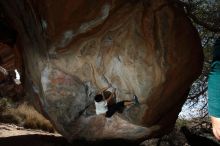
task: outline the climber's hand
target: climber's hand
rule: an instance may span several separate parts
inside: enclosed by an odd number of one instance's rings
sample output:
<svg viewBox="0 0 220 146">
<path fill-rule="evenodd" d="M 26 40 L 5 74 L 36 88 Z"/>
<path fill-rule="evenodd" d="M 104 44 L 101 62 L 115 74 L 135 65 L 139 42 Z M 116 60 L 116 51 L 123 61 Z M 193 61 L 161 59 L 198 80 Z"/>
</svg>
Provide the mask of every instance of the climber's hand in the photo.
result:
<svg viewBox="0 0 220 146">
<path fill-rule="evenodd" d="M 220 118 L 215 117 L 211 116 L 212 127 L 213 129 L 212 128 L 213 133 L 216 138 L 216 139 L 220 140 Z"/>
</svg>

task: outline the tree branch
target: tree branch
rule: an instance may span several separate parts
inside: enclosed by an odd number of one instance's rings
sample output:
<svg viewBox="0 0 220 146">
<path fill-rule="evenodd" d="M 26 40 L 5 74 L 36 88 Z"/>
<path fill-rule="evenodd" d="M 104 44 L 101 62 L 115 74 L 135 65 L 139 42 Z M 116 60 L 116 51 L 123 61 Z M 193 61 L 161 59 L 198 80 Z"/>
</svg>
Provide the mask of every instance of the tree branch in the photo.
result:
<svg viewBox="0 0 220 146">
<path fill-rule="evenodd" d="M 198 19 L 196 16 L 189 12 L 187 12 L 187 14 L 193 21 L 194 22 L 199 25 L 202 26 L 208 30 L 216 33 L 219 32 L 220 32 L 220 28 L 218 27 L 212 26 Z"/>
<path fill-rule="evenodd" d="M 206 86 L 204 89 L 197 94 L 193 96 L 189 96 L 187 99 L 193 100 L 193 99 L 197 98 L 202 95 L 206 92 L 208 88 Z"/>
<path fill-rule="evenodd" d="M 188 17 L 195 23 L 205 28 L 210 31 L 215 32 L 215 33 L 220 32 L 220 27 L 216 26 L 209 25 L 209 24 L 201 20 L 192 13 L 192 10 L 190 4 L 189 4 L 185 2 L 183 2 L 179 0 L 178 0 L 175 2 L 185 8 L 185 11 Z"/>
</svg>

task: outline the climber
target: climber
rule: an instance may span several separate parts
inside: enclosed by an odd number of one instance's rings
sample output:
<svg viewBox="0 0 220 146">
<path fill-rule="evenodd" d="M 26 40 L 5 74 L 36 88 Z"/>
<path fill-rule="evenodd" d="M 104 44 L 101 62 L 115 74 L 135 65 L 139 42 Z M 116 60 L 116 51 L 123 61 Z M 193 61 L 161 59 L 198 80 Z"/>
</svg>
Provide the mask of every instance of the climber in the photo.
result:
<svg viewBox="0 0 220 146">
<path fill-rule="evenodd" d="M 110 86 L 102 89 L 101 92 L 96 95 L 94 99 L 95 101 L 96 113 L 97 115 L 101 114 L 105 114 L 105 116 L 109 118 L 116 112 L 122 112 L 122 110 L 126 107 L 128 107 L 132 105 L 138 105 L 139 103 L 138 99 L 136 95 L 133 96 L 133 100 L 125 100 L 115 103 L 117 102 L 112 103 L 112 104 L 110 103 L 113 98 L 116 98 L 116 94 L 115 93 L 116 89 Z M 106 91 L 110 92 L 110 94 L 107 99 L 103 99 L 105 98 L 104 94 Z"/>
<path fill-rule="evenodd" d="M 218 140 L 220 140 L 220 84 L 219 86 L 220 80 L 220 36 L 215 42 L 213 50 L 213 60 L 211 66 L 211 70 L 208 77 L 208 111 L 211 118 L 212 127 L 213 133 Z"/>
</svg>

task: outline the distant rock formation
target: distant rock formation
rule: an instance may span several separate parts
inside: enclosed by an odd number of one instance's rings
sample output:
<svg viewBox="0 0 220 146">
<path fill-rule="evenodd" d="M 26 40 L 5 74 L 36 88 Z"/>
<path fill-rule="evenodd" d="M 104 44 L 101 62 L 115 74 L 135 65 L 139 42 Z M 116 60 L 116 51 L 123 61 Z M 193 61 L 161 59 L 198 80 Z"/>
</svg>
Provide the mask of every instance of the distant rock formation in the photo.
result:
<svg viewBox="0 0 220 146">
<path fill-rule="evenodd" d="M 100 139 L 121 139 L 138 140 L 161 135 L 169 132 L 173 127 L 177 117 L 186 98 L 191 84 L 198 76 L 201 72 L 203 59 L 203 55 L 199 38 L 198 33 L 184 13 L 184 10 L 173 1 L 165 0 L 98 0 L 94 1 L 80 0 L 79 1 L 67 0 L 56 1 L 46 0 L 29 1 L 27 0 L 6 0 L 0 2 L 0 4 L 14 29 L 18 32 L 18 40 L 17 44 L 23 49 L 22 53 L 25 66 L 25 83 L 27 92 L 29 97 L 33 97 L 33 101 L 41 112 L 50 120 L 60 133 L 70 140 L 78 138 L 83 138 L 91 140 Z M 121 114 L 115 114 L 112 118 L 108 119 L 101 115 L 97 116 L 95 113 L 93 98 L 98 90 L 108 85 L 110 82 L 117 90 L 117 100 L 123 100 L 130 99 L 134 93 L 139 97 L 140 106 L 133 106 Z"/>
</svg>

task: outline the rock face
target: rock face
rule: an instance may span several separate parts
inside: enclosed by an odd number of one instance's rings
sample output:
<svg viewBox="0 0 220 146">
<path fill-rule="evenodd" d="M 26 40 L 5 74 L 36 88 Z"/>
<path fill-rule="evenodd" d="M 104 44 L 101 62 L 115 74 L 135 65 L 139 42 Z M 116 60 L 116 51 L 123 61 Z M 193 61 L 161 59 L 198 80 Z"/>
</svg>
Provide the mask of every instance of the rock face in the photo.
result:
<svg viewBox="0 0 220 146">
<path fill-rule="evenodd" d="M 23 48 L 23 56 L 25 64 L 25 82 L 28 93 L 36 105 L 41 111 L 54 125 L 60 133 L 70 140 L 78 138 L 83 138 L 91 140 L 98 139 L 120 138 L 124 139 L 135 140 L 161 135 L 170 131 L 174 125 L 176 119 L 187 96 L 191 83 L 201 73 L 203 57 L 200 40 L 196 31 L 189 20 L 184 13 L 184 10 L 173 1 L 163 0 L 97 0 L 93 1 L 85 0 L 64 0 L 60 1 L 44 0 L 7 0 L 0 3 L 11 23 L 17 31 L 20 46 Z M 116 114 L 111 118 L 106 118 L 102 115 L 95 115 L 95 110 L 93 98 L 98 91 L 110 83 L 116 88 L 117 100 L 129 100 L 134 93 L 139 97 L 140 105 L 131 107 L 127 109 L 121 114 Z"/>
</svg>

